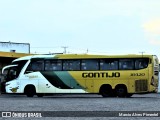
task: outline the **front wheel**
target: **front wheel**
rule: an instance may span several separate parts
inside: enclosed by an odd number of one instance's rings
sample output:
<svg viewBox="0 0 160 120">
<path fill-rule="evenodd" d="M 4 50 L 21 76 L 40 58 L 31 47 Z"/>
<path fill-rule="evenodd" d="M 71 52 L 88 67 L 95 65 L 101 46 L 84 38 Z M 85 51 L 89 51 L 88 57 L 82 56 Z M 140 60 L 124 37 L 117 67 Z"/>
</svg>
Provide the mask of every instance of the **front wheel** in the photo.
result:
<svg viewBox="0 0 160 120">
<path fill-rule="evenodd" d="M 36 93 L 35 88 L 34 86 L 27 86 L 25 89 L 25 93 L 27 96 L 28 97 L 33 97 L 35 94 Z"/>
</svg>

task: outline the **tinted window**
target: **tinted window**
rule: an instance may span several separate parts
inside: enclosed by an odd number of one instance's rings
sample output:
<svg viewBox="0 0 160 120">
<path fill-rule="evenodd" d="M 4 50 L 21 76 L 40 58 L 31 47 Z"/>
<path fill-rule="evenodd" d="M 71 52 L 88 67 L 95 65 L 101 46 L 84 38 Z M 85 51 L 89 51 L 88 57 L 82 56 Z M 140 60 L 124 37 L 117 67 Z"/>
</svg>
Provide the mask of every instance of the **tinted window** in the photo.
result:
<svg viewBox="0 0 160 120">
<path fill-rule="evenodd" d="M 134 60 L 132 59 L 119 59 L 119 69 L 122 70 L 130 70 L 134 69 Z"/>
<path fill-rule="evenodd" d="M 43 71 L 44 69 L 44 61 L 42 60 L 38 60 L 36 61 L 32 61 L 29 65 L 27 69 L 27 71 Z"/>
<path fill-rule="evenodd" d="M 99 61 L 97 60 L 82 60 L 81 65 L 81 70 L 99 70 Z"/>
<path fill-rule="evenodd" d="M 63 70 L 80 70 L 80 60 L 64 60 L 63 63 Z"/>
<path fill-rule="evenodd" d="M 19 74 L 18 66 L 14 66 L 14 67 L 9 68 L 7 75 L 5 79 L 7 80 L 5 81 L 9 81 L 17 78 Z"/>
<path fill-rule="evenodd" d="M 46 60 L 45 63 L 45 70 L 48 71 L 58 71 L 62 70 L 62 61 L 60 60 Z"/>
<path fill-rule="evenodd" d="M 117 70 L 118 68 L 118 60 L 112 59 L 103 59 L 105 60 L 100 60 L 100 70 Z"/>
<path fill-rule="evenodd" d="M 17 77 L 18 77 L 21 71 L 25 64 L 26 64 L 27 60 L 24 60 L 20 61 L 12 62 L 13 65 L 18 65 L 17 68 L 17 74 L 16 72 Z"/>
<path fill-rule="evenodd" d="M 147 67 L 148 65 L 148 61 L 150 60 L 145 58 L 143 59 L 136 59 L 135 62 L 135 69 L 142 69 Z"/>
</svg>

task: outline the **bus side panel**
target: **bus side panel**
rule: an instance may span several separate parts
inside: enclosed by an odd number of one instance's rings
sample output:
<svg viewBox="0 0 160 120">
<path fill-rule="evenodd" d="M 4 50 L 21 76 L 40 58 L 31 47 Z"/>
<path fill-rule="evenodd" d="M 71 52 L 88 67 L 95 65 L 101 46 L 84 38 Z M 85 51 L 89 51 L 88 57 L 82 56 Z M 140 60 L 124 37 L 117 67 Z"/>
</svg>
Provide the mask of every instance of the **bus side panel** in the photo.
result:
<svg viewBox="0 0 160 120">
<path fill-rule="evenodd" d="M 82 86 L 81 85 L 77 80 L 78 79 L 76 79 L 71 75 L 73 75 L 79 78 L 79 71 L 68 71 L 70 72 L 66 71 L 62 71 L 60 72 L 55 72 L 55 73 L 60 79 L 63 83 L 69 87 L 68 89 L 70 89 L 70 93 L 86 93 L 85 88 Z M 82 81 L 80 82 L 85 82 L 83 81 Z"/>
<path fill-rule="evenodd" d="M 42 71 L 44 72 L 40 72 L 41 78 L 39 81 L 39 93 L 70 93 L 70 86 L 68 84 L 69 82 L 67 78 L 66 79 L 66 83 L 64 82 L 63 81 L 55 72 L 51 71 L 45 71 L 47 72 Z M 64 76 L 63 74 L 60 75 Z"/>
<path fill-rule="evenodd" d="M 148 68 L 144 69 L 143 69 L 131 71 L 130 71 L 129 75 L 130 73 L 130 77 L 128 79 L 128 93 L 138 93 L 147 92 L 148 90 L 148 78 L 149 80 L 148 73 Z"/>
<path fill-rule="evenodd" d="M 39 91 L 38 90 L 38 81 L 39 79 L 38 72 L 34 73 L 25 74 L 23 75 L 18 78 L 20 83 L 21 89 L 21 93 L 24 93 L 25 89 L 27 85 L 31 85 L 34 86 L 36 91 L 35 92 Z"/>
<path fill-rule="evenodd" d="M 77 89 L 80 89 L 84 91 L 86 92 L 84 93 L 94 93 L 94 79 L 96 78 L 91 77 L 87 77 L 87 74 L 91 72 L 88 71 L 70 71 L 69 73 L 72 77 L 74 80 L 75 82 L 76 80 L 76 84 L 80 87 Z"/>
<path fill-rule="evenodd" d="M 69 72 L 65 71 L 44 71 L 46 72 L 41 72 L 41 79 L 39 81 L 39 92 L 48 93 L 85 93 L 84 88 L 71 76 Z"/>
</svg>

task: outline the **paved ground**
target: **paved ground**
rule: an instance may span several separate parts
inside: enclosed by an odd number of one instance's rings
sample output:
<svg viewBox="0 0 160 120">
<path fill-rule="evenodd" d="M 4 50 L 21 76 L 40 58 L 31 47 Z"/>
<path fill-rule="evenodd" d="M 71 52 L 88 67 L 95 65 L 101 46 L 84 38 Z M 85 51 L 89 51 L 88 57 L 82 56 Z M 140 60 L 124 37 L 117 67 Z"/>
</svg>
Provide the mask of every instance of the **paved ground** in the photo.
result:
<svg viewBox="0 0 160 120">
<path fill-rule="evenodd" d="M 28 118 L 30 114 L 31 117 L 33 115 L 28 112 L 38 112 L 34 115 L 40 116 L 41 113 L 42 117 L 41 119 L 65 119 L 71 120 L 72 119 L 96 119 L 94 120 L 102 119 L 106 119 L 104 116 L 109 116 L 107 119 L 111 119 L 115 119 L 115 116 L 118 119 L 130 119 L 130 120 L 139 118 L 140 119 L 149 119 L 147 120 L 153 119 L 153 118 L 158 120 L 159 119 L 160 115 L 160 94 L 150 94 L 138 95 L 134 95 L 130 98 L 104 98 L 99 95 L 80 95 L 76 94 L 72 95 L 62 95 L 46 96 L 42 98 L 35 97 L 31 98 L 29 98 L 24 95 L 2 95 L 4 94 L 0 95 L 0 107 L 1 115 L 3 111 L 12 112 L 14 117 L 19 114 L 23 117 L 28 117 L 25 119 L 33 119 L 32 117 Z M 146 113 L 147 114 L 152 114 L 152 117 L 137 117 L 139 116 Z M 121 115 L 129 115 L 128 117 L 118 117 Z M 153 117 L 153 112 L 151 111 L 155 112 L 154 116 L 158 115 L 159 117 Z M 59 115 L 61 117 L 50 117 L 53 116 L 57 116 Z M 133 117 L 134 112 L 136 117 Z M 46 112 L 41 112 L 43 111 L 48 111 Z M 129 116 L 132 114 L 132 117 Z M 77 116 L 78 117 L 73 117 L 73 116 Z M 0 118 L 0 119 L 4 119 L 5 118 Z M 14 119 L 18 119 L 16 118 L 11 118 Z M 40 119 L 38 118 L 33 118 L 36 119 Z M 39 111 L 40 114 L 38 114 Z M 146 112 L 149 111 L 151 112 Z M 47 116 L 49 117 L 44 117 Z M 88 117 L 83 117 L 86 116 Z"/>
</svg>

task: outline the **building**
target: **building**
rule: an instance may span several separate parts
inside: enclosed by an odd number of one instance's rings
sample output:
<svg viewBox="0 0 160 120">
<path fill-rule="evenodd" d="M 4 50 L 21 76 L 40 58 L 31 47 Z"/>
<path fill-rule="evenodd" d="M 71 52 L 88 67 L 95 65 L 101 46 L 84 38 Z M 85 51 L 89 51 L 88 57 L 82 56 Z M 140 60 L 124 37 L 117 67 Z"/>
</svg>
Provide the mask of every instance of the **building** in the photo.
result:
<svg viewBox="0 0 160 120">
<path fill-rule="evenodd" d="M 23 53 L 30 53 L 30 44 L 28 43 L 22 43 L 8 42 L 0 42 L 0 51 L 6 52 L 10 52 Z"/>
</svg>

